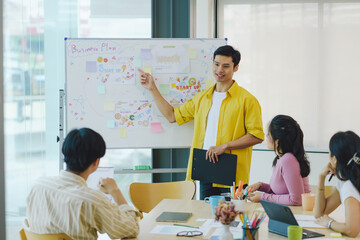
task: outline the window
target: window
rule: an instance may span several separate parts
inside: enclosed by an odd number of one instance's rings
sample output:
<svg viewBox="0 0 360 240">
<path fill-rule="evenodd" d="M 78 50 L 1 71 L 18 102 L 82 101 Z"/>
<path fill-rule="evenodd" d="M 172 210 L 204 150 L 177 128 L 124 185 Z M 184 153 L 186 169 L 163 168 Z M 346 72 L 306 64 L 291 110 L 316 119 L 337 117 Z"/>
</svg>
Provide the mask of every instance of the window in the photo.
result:
<svg viewBox="0 0 360 240">
<path fill-rule="evenodd" d="M 262 106 L 263 122 L 265 127 L 276 114 L 288 114 L 298 121 L 304 132 L 306 147 L 327 149 L 330 137 L 337 131 L 352 130 L 359 133 L 359 126 L 358 121 L 360 114 L 355 107 L 358 96 L 357 90 L 360 86 L 359 79 L 358 63 L 360 59 L 360 50 L 357 46 L 360 38 L 360 2 L 323 1 L 243 1 L 220 0 L 218 8 L 218 27 L 219 37 L 227 37 L 229 44 L 235 46 L 242 54 L 239 70 L 234 76 L 238 83 L 256 96 Z"/>
<path fill-rule="evenodd" d="M 142 38 L 151 37 L 150 1 L 142 0 L 137 1 L 63 0 L 46 1 L 42 0 L 4 0 L 4 7 L 4 102 L 5 146 L 6 214 L 7 240 L 18 239 L 18 234 L 26 214 L 26 198 L 33 182 L 39 177 L 58 174 L 59 166 L 59 146 L 55 139 L 58 135 L 59 117 L 59 90 L 64 88 L 65 78 L 64 37 L 81 37 Z M 151 156 L 150 149 L 125 149 L 121 150 L 108 150 L 106 155 L 102 161 L 102 165 L 113 165 L 118 168 L 132 168 L 132 164 L 149 164 Z M 124 175 L 115 176 L 124 195 L 128 194 L 128 183 L 135 181 L 151 181 L 151 175 Z"/>
</svg>

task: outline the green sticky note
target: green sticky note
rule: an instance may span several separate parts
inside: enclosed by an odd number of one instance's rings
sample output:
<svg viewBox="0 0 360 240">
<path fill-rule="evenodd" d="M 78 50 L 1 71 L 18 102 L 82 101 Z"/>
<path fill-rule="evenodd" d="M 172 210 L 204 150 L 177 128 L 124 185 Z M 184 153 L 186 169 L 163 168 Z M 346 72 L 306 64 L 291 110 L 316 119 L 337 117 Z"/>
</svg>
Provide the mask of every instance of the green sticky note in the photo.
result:
<svg viewBox="0 0 360 240">
<path fill-rule="evenodd" d="M 105 94 L 106 91 L 105 84 L 101 83 L 99 83 L 97 87 L 97 93 L 100 94 Z"/>
<path fill-rule="evenodd" d="M 168 84 L 160 84 L 159 87 L 159 92 L 163 95 L 169 95 L 170 89 L 170 85 Z"/>
<path fill-rule="evenodd" d="M 107 121 L 107 127 L 110 128 L 115 128 L 115 122 L 113 118 L 109 118 Z"/>
<path fill-rule="evenodd" d="M 140 67 L 141 65 L 141 58 L 137 56 L 135 57 L 134 58 L 134 66 L 136 67 Z"/>
</svg>

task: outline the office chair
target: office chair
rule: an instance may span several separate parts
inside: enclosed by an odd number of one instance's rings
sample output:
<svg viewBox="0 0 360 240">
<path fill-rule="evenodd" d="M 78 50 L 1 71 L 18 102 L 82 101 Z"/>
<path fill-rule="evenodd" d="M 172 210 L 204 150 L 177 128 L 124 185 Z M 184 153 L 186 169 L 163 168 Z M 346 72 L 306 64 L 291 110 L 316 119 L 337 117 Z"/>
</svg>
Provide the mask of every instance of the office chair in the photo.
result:
<svg viewBox="0 0 360 240">
<path fill-rule="evenodd" d="M 72 240 L 70 237 L 63 233 L 55 234 L 39 234 L 28 231 L 23 228 L 24 229 L 21 229 L 19 233 L 20 235 L 20 239 L 23 240 Z"/>
<path fill-rule="evenodd" d="M 149 213 L 158 203 L 164 199 L 186 199 L 190 200 L 194 198 L 196 187 L 194 181 L 179 181 L 177 182 L 151 183 L 142 183 L 136 182 L 131 184 L 129 191 L 131 200 L 135 207 L 141 212 Z"/>
</svg>

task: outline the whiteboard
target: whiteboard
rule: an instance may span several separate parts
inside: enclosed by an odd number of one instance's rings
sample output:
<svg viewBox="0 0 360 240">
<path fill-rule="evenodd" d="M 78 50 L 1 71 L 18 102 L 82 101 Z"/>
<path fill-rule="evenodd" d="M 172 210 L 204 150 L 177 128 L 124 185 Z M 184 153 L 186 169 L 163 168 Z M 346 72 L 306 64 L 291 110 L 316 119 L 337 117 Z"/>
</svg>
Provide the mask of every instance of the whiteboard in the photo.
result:
<svg viewBox="0 0 360 240">
<path fill-rule="evenodd" d="M 155 82 L 161 93 L 168 102 L 175 107 L 183 103 L 198 93 L 213 85 L 212 64 L 213 52 L 220 46 L 226 45 L 226 39 L 65 39 L 66 62 L 65 101 L 65 131 L 69 132 L 72 128 L 88 127 L 100 133 L 103 137 L 108 148 L 166 148 L 189 147 L 192 141 L 193 129 L 192 121 L 181 126 L 175 123 L 171 124 L 160 113 L 150 93 L 141 86 L 139 68 L 151 73 L 154 77 Z"/>
</svg>

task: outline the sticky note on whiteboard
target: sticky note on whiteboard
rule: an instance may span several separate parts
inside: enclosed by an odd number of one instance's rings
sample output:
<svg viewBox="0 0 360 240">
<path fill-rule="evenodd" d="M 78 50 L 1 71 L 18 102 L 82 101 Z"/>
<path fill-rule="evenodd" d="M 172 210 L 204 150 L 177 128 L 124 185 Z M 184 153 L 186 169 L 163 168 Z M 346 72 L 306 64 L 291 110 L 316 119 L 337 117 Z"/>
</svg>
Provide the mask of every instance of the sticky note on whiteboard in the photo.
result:
<svg viewBox="0 0 360 240">
<path fill-rule="evenodd" d="M 100 94 L 105 94 L 106 91 L 105 84 L 101 83 L 99 83 L 97 89 L 97 93 Z"/>
<path fill-rule="evenodd" d="M 159 122 L 152 122 L 151 125 L 151 132 L 158 133 L 158 132 L 162 132 L 162 130 L 161 123 Z"/>
<path fill-rule="evenodd" d="M 163 95 L 169 95 L 170 89 L 170 85 L 168 84 L 160 84 L 159 87 L 159 92 Z"/>
<path fill-rule="evenodd" d="M 126 138 L 127 136 L 127 128 L 125 127 L 120 127 L 119 130 L 119 137 L 122 138 Z"/>
<path fill-rule="evenodd" d="M 214 82 L 213 84 L 213 80 L 209 79 L 207 79 L 206 82 L 206 89 L 207 89 L 213 86 Z"/>
<path fill-rule="evenodd" d="M 104 111 L 115 111 L 115 101 L 109 100 L 105 100 L 104 103 Z"/>
<path fill-rule="evenodd" d="M 147 59 L 147 60 L 152 58 L 151 49 L 141 49 L 140 51 L 140 55 L 142 59 Z"/>
<path fill-rule="evenodd" d="M 86 61 L 86 72 L 97 72 L 97 68 L 96 61 Z"/>
<path fill-rule="evenodd" d="M 186 52 L 187 56 L 187 58 L 192 59 L 196 59 L 197 57 L 197 50 L 194 48 L 188 48 Z"/>
<path fill-rule="evenodd" d="M 140 67 L 141 65 L 141 58 L 137 56 L 135 56 L 134 59 L 134 66 L 136 67 Z"/>
<path fill-rule="evenodd" d="M 151 70 L 151 66 L 144 66 L 144 72 L 147 73 L 152 74 Z"/>
<path fill-rule="evenodd" d="M 107 121 L 107 127 L 110 128 L 115 128 L 115 122 L 113 118 L 109 118 Z"/>
</svg>

